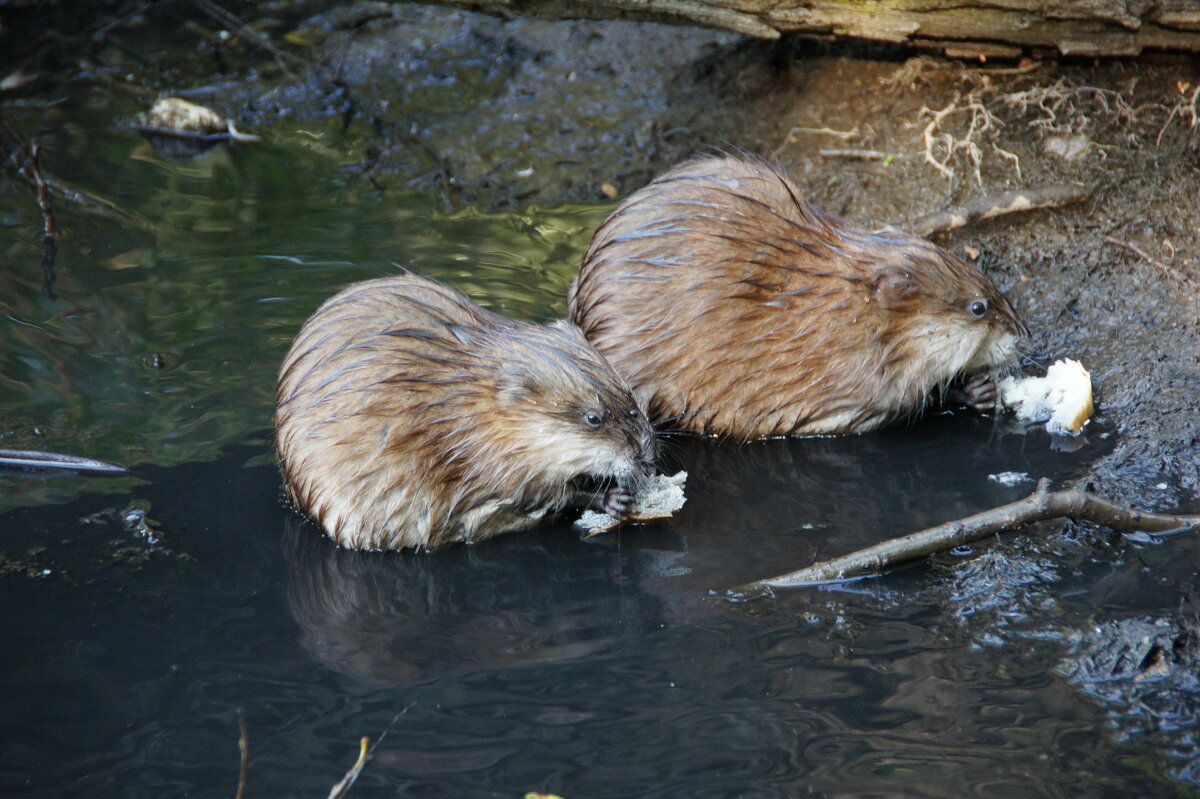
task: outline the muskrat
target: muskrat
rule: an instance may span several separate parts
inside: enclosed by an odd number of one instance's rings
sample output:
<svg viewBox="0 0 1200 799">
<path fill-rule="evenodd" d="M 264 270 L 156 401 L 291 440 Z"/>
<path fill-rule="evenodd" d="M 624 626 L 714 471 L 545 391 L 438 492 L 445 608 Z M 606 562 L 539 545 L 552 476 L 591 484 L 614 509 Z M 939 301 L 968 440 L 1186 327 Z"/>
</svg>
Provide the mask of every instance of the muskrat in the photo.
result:
<svg viewBox="0 0 1200 799">
<path fill-rule="evenodd" d="M 674 168 L 624 200 L 600 226 L 587 251 L 569 297 L 570 317 L 634 388 L 634 393 L 655 418 L 687 431 L 749 439 L 769 436 L 863 432 L 921 410 L 934 391 L 961 380 L 969 404 L 984 410 L 995 405 L 996 385 L 989 371 L 1010 371 L 1028 331 L 992 281 L 966 262 L 931 243 L 896 230 L 872 232 L 814 208 L 785 173 L 761 160 L 722 155 L 696 159 Z"/>
<path fill-rule="evenodd" d="M 575 503 L 598 505 L 620 518 L 642 476 L 649 474 L 657 451 L 653 430 L 628 386 L 574 325 L 564 322 L 542 325 L 512 321 L 482 308 L 458 292 L 429 279 L 405 274 L 353 284 L 324 303 L 302 327 L 282 365 L 277 396 L 277 447 L 286 490 L 297 507 L 312 516 L 339 545 L 360 549 L 435 548 L 454 541 L 476 542 L 503 532 L 532 527 Z M 610 486 L 589 503 L 589 489 L 607 482 Z"/>
</svg>

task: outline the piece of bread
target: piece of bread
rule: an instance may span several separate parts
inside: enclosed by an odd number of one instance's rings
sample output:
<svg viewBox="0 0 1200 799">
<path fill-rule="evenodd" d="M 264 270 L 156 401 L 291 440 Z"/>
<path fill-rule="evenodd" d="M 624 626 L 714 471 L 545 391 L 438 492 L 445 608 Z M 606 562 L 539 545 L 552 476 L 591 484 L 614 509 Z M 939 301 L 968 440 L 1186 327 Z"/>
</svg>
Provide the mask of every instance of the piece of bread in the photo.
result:
<svg viewBox="0 0 1200 799">
<path fill-rule="evenodd" d="M 1002 405 L 1012 409 L 1019 418 L 1040 422 L 1045 421 L 1048 433 L 1060 435 L 1078 435 L 1090 419 L 1093 411 L 1093 399 L 1090 373 L 1077 360 L 1063 359 L 1051 365 L 1045 377 L 1008 378 L 1000 381 L 999 386 Z"/>
<path fill-rule="evenodd" d="M 672 476 L 658 475 L 651 478 L 635 496 L 629 515 L 625 519 L 618 520 L 607 514 L 590 510 L 585 512 L 574 524 L 588 538 L 608 531 L 623 523 L 655 520 L 669 517 L 683 506 L 686 501 L 683 489 L 687 476 L 686 472 L 682 471 Z"/>
</svg>

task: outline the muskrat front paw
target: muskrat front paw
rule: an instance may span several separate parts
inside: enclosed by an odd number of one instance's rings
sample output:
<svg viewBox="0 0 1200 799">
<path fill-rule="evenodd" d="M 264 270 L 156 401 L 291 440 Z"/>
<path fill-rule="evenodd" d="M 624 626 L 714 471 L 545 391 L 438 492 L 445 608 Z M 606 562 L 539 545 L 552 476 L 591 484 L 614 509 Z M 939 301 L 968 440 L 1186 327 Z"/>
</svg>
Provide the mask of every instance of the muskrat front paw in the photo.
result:
<svg viewBox="0 0 1200 799">
<path fill-rule="evenodd" d="M 990 411 L 996 408 L 999 391 L 997 383 L 990 375 L 982 374 L 973 377 L 965 383 L 962 389 L 965 404 L 977 411 Z"/>
<path fill-rule="evenodd" d="M 621 486 L 613 486 L 605 494 L 603 508 L 606 513 L 615 519 L 623 519 L 628 515 L 634 500 L 634 496 L 628 489 Z"/>
</svg>

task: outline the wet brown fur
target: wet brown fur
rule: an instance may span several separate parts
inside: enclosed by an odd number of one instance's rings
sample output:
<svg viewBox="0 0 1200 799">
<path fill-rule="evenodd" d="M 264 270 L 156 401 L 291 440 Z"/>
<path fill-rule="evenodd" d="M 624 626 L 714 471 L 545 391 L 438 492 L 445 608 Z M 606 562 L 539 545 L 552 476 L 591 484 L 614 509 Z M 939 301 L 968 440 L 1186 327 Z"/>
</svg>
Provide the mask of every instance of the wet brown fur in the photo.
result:
<svg viewBox="0 0 1200 799">
<path fill-rule="evenodd" d="M 569 297 L 570 317 L 626 378 L 654 416 L 682 429 L 746 439 L 778 435 L 861 432 L 920 411 L 932 391 L 960 378 L 1011 368 L 1027 331 L 997 287 L 977 269 L 935 245 L 899 231 L 874 233 L 815 209 L 786 175 L 765 162 L 729 156 L 696 159 L 673 169 L 623 201 L 597 230 Z M 979 319 L 968 310 L 977 299 L 987 302 L 987 312 Z"/>
<path fill-rule="evenodd" d="M 277 395 L 277 447 L 286 488 L 298 508 L 312 516 L 339 545 L 360 549 L 433 548 L 455 541 L 478 541 L 502 532 L 534 526 L 580 499 L 582 477 L 630 482 L 648 470 L 655 453 L 653 433 L 626 383 L 569 322 L 541 326 L 509 320 L 480 307 L 461 294 L 431 280 L 406 274 L 354 284 L 327 301 L 303 326 L 283 363 Z M 589 412 L 603 417 L 595 428 L 584 419 Z"/>
</svg>

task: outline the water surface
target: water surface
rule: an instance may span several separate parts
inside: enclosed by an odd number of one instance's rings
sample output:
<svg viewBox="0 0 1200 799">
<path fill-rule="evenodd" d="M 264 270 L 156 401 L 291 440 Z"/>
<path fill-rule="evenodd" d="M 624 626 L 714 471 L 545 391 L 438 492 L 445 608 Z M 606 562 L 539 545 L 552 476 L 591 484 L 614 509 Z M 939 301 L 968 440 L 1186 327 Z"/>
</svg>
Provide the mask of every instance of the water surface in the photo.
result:
<svg viewBox="0 0 1200 799">
<path fill-rule="evenodd" d="M 359 736 L 384 737 L 352 795 L 482 797 L 546 790 L 567 797 L 733 797 L 1192 796 L 1185 737 L 1116 734 L 1108 709 L 1066 682 L 1058 667 L 1076 632 L 1098 619 L 1159 612 L 1197 590 L 1192 540 L 1140 545 L 1057 535 L 1061 524 L 939 557 L 884 577 L 742 604 L 724 599 L 727 588 L 1023 496 L 1033 483 L 1006 487 L 988 477 L 1007 470 L 1068 480 L 1109 449 L 1104 427 L 1069 445 L 1003 421 L 958 413 L 867 436 L 724 445 L 690 438 L 671 441 L 673 463 L 689 471 L 688 504 L 675 520 L 584 542 L 565 523 L 437 553 L 369 554 L 340 551 L 283 506 L 269 439 L 275 371 L 288 341 L 314 307 L 344 284 L 404 267 L 447 281 L 501 312 L 538 321 L 561 315 L 566 285 L 604 207 L 442 212 L 435 199 L 376 186 L 340 161 L 348 145 L 324 130 L 173 164 L 107 123 L 119 110 L 78 105 L 62 117 L 31 111 L 16 126 L 41 132 L 53 173 L 121 208 L 122 217 L 59 201 L 63 241 L 55 301 L 40 293 L 40 218 L 28 186 L 10 177 L 0 187 L 6 267 L 0 274 L 0 445 L 65 451 L 130 464 L 133 476 L 116 480 L 0 475 L 0 635 L 6 700 L 0 713 L 0 791 L 13 796 L 231 796 L 237 781 L 238 707 L 250 733 L 250 796 L 324 795 L 356 758 Z"/>
</svg>

